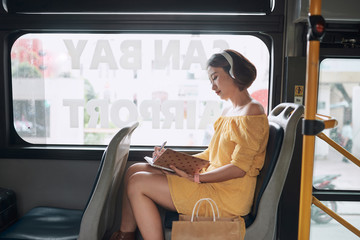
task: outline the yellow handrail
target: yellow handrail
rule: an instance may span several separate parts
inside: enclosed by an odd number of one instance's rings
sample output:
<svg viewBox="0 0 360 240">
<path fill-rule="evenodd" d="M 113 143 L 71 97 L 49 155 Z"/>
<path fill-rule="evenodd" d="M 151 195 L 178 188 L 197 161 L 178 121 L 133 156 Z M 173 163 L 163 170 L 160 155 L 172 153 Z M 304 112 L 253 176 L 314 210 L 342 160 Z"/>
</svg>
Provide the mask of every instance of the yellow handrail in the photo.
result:
<svg viewBox="0 0 360 240">
<path fill-rule="evenodd" d="M 330 116 L 328 116 L 317 113 L 316 115 L 316 119 L 319 120 L 321 120 L 324 124 L 324 128 L 327 129 L 334 128 L 336 127 L 338 123 L 336 119 L 335 119 Z"/>
<path fill-rule="evenodd" d="M 341 217 L 321 203 L 318 199 L 313 196 L 312 199 L 312 203 L 318 207 L 337 221 L 355 234 L 360 237 L 360 231 Z M 341 146 L 327 136 L 323 133 L 320 133 L 316 135 L 327 143 L 344 156 L 360 167 L 360 160 L 358 159 L 353 155 Z"/>
<path fill-rule="evenodd" d="M 345 227 L 351 231 L 359 237 L 360 237 L 360 231 L 348 222 L 342 218 L 334 212 L 321 203 L 317 198 L 313 197 L 312 200 L 313 204 L 315 205 L 325 212 L 330 216 L 336 220 Z"/>
<path fill-rule="evenodd" d="M 317 136 L 323 140 L 327 143 L 344 156 L 348 159 L 350 160 L 358 166 L 360 167 L 360 160 L 358 159 L 353 155 L 341 146 L 327 136 L 323 133 L 319 133 Z"/>
<path fill-rule="evenodd" d="M 305 240 L 309 239 L 310 233 L 310 222 L 312 198 L 312 189 L 313 173 L 314 157 L 315 135 L 304 135 L 303 138 L 302 163 L 299 212 L 299 219 L 298 240 Z M 319 61 L 320 39 L 309 39 L 307 49 L 306 81 L 305 94 L 305 109 L 304 120 L 315 120 L 317 101 L 318 79 Z M 309 16 L 321 15 L 321 0 L 310 0 Z"/>
</svg>

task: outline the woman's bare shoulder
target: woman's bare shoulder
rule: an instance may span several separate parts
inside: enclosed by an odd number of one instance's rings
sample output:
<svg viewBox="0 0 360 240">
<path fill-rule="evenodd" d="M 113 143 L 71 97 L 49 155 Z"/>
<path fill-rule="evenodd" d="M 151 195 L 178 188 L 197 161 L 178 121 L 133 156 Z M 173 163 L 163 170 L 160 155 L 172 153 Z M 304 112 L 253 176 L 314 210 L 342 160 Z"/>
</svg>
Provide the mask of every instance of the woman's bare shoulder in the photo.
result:
<svg viewBox="0 0 360 240">
<path fill-rule="evenodd" d="M 258 101 L 254 100 L 252 100 L 248 105 L 246 109 L 246 115 L 260 115 L 265 114 L 264 108 L 263 107 Z"/>
</svg>

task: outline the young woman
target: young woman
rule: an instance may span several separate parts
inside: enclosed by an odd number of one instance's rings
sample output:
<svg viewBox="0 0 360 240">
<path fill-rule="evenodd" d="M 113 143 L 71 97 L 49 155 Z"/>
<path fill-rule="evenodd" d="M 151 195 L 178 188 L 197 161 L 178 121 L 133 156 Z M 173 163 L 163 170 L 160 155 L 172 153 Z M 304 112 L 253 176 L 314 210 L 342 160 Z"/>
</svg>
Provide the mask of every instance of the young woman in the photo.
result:
<svg viewBox="0 0 360 240">
<path fill-rule="evenodd" d="M 163 231 L 157 204 L 167 209 L 190 215 L 197 200 L 207 197 L 211 198 L 217 203 L 222 217 L 247 215 L 250 211 L 253 199 L 256 182 L 256 177 L 263 165 L 268 137 L 269 128 L 267 117 L 262 106 L 249 95 L 248 89 L 256 77 L 256 68 L 249 60 L 239 53 L 233 50 L 228 50 L 213 55 L 208 62 L 208 75 L 212 85 L 212 89 L 221 99 L 230 101 L 232 106 L 224 110 L 223 114 L 214 124 L 215 132 L 207 149 L 196 156 L 210 161 L 209 167 L 192 176 L 172 166 L 175 175 L 152 167 L 146 163 L 134 164 L 126 171 L 125 180 L 126 190 L 124 194 L 122 209 L 122 222 L 119 231 L 112 235 L 111 240 L 120 239 L 135 239 L 135 229 L 138 227 L 144 239 L 154 240 L 163 239 Z M 210 215 L 210 208 L 203 207 L 199 210 L 201 215 Z M 160 154 L 157 146 L 154 152 L 154 156 Z M 245 232 L 245 224 L 242 220 L 243 229 Z"/>
</svg>

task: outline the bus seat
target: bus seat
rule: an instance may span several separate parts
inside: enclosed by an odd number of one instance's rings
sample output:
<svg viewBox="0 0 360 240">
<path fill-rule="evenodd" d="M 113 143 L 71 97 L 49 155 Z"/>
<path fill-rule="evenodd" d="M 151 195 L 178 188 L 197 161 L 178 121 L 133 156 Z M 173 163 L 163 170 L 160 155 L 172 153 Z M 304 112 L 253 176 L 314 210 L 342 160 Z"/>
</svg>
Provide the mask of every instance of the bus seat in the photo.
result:
<svg viewBox="0 0 360 240">
<path fill-rule="evenodd" d="M 275 239 L 278 205 L 291 161 L 294 148 L 297 128 L 300 119 L 304 112 L 304 106 L 291 103 L 281 103 L 272 110 L 268 117 L 270 129 L 266 157 L 264 166 L 259 175 L 254 198 L 254 202 L 250 214 L 245 216 L 246 228 L 245 240 L 255 240 Z"/>
<path fill-rule="evenodd" d="M 304 106 L 291 103 L 281 103 L 272 110 L 268 117 L 269 123 L 269 136 L 266 155 L 264 165 L 258 177 L 255 192 L 253 205 L 250 213 L 244 217 L 246 225 L 246 231 L 245 240 L 253 240 L 274 239 L 278 204 L 289 168 L 294 147 L 296 131 L 298 123 L 304 111 Z M 164 224 L 165 228 L 165 238 L 170 240 L 172 221 L 179 219 L 177 212 L 166 211 Z"/>
<path fill-rule="evenodd" d="M 254 221 L 256 217 L 259 205 L 260 200 L 269 181 L 273 172 L 275 165 L 276 165 L 280 150 L 282 141 L 284 136 L 284 130 L 277 124 L 269 121 L 269 135 L 266 155 L 264 165 L 257 179 L 257 183 L 254 196 L 254 202 L 251 211 L 248 215 L 244 216 L 246 227 L 249 227 Z"/>
<path fill-rule="evenodd" d="M 120 201 L 118 193 L 122 179 L 124 173 L 129 152 L 131 135 L 138 125 L 137 122 L 123 128 L 114 136 L 105 150 L 102 157 L 90 197 L 84 211 L 80 210 L 46 207 L 37 207 L 32 209 L 12 225 L 0 234 L 0 240 L 11 239 L 35 239 L 40 240 L 44 239 L 65 240 L 73 240 L 77 239 L 82 240 L 97 240 L 102 239 L 104 235 L 114 224 L 116 204 Z"/>
</svg>

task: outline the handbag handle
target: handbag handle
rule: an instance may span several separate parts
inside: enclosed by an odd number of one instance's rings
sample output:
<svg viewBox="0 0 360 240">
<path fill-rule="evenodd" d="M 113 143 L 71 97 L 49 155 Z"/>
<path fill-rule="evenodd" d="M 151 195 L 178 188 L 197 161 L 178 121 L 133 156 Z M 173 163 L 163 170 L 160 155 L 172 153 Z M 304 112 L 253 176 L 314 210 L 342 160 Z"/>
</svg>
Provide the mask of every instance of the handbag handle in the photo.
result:
<svg viewBox="0 0 360 240">
<path fill-rule="evenodd" d="M 202 198 L 197 201 L 194 206 L 191 219 L 191 222 L 193 222 L 195 213 L 195 209 L 197 209 L 196 217 L 198 217 L 199 210 L 202 202 L 205 201 L 206 201 L 210 204 L 212 211 L 213 215 L 213 219 L 214 223 L 216 221 L 216 217 L 215 213 L 214 206 L 215 205 L 217 212 L 217 218 L 220 218 L 220 215 L 218 207 L 214 200 L 210 198 Z"/>
</svg>

